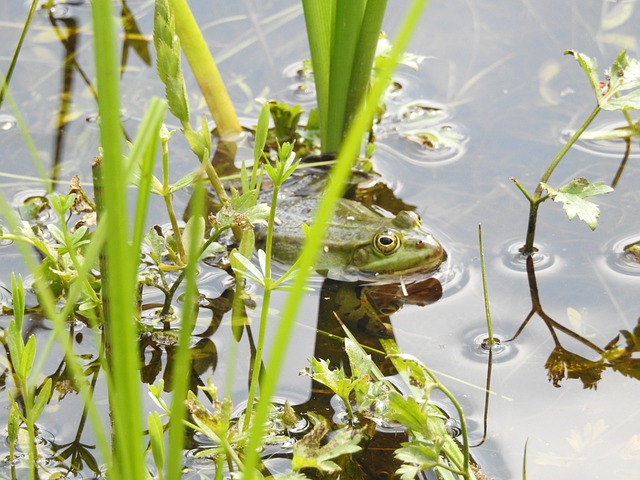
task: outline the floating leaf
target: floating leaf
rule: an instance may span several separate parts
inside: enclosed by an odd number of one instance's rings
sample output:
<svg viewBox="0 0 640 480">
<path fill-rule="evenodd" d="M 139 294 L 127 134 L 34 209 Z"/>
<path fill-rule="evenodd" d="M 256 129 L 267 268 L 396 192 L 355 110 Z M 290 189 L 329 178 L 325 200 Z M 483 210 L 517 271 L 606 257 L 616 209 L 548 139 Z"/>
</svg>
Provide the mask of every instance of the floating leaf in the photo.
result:
<svg viewBox="0 0 640 480">
<path fill-rule="evenodd" d="M 576 215 L 583 221 L 593 230 L 595 230 L 600 212 L 597 204 L 585 199 L 588 197 L 611 192 L 614 190 L 603 182 L 590 183 L 584 178 L 577 178 L 556 190 L 545 183 L 540 184 L 548 193 L 550 198 L 557 202 L 563 202 L 563 208 L 566 212 L 569 219 L 573 219 Z"/>
</svg>

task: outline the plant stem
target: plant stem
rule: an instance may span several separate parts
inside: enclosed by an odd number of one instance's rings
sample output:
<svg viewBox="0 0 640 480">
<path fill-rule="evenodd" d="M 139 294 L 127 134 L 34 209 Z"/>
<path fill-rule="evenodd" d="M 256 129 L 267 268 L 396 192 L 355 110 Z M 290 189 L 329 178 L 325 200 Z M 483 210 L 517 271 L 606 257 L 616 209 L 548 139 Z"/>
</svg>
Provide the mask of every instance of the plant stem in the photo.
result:
<svg viewBox="0 0 640 480">
<path fill-rule="evenodd" d="M 597 105 L 581 126 L 564 145 L 553 160 L 541 178 L 535 191 L 534 196 L 538 201 L 542 195 L 543 188 L 540 185 L 540 183 L 546 183 L 557 166 L 562 159 L 586 129 L 592 122 L 601 110 L 601 106 Z"/>
<path fill-rule="evenodd" d="M 478 226 L 479 243 L 481 270 L 483 288 L 485 311 L 486 320 L 487 324 L 487 329 L 489 341 L 489 346 L 492 347 L 494 346 L 494 340 L 492 326 L 491 315 L 489 305 L 489 300 L 485 265 L 485 261 L 483 245 L 482 233 L 482 229 L 480 223 Z"/>
<path fill-rule="evenodd" d="M 253 366 L 248 399 L 247 404 L 247 413 L 252 412 L 254 408 L 255 397 L 259 382 L 263 357 L 264 347 L 272 287 L 273 283 L 271 277 L 271 258 L 273 235 L 273 229 L 275 222 L 276 204 L 279 190 L 279 186 L 276 182 L 273 187 L 270 210 L 265 248 L 265 257 L 264 278 L 265 282 L 264 289 L 264 294 L 261 311 L 258 339 Z M 248 429 L 250 422 L 246 421 L 244 425 L 245 432 Z"/>
<path fill-rule="evenodd" d="M 235 139 L 242 129 L 218 69 L 189 7 L 186 0 L 168 0 L 175 16 L 176 32 L 179 38 L 184 52 L 215 122 L 220 139 Z"/>
<path fill-rule="evenodd" d="M 544 189 L 541 183 L 546 183 L 559 163 L 570 149 L 589 126 L 601 110 L 600 104 L 598 104 L 579 128 L 565 144 L 551 162 L 542 176 L 534 192 L 533 196 L 529 195 L 521 184 L 517 180 L 513 179 L 518 187 L 530 203 L 529 216 L 525 245 L 521 249 L 522 255 L 531 255 L 535 250 L 533 245 L 534 243 L 538 209 L 540 204 L 549 197 L 543 194 Z"/>
</svg>

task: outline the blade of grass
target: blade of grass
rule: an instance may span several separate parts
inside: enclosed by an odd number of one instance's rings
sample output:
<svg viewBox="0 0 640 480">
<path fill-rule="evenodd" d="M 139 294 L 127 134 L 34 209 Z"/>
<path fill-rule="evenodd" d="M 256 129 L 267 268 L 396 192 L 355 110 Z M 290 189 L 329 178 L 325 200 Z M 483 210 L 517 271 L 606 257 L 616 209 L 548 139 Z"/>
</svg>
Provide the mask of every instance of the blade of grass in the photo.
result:
<svg viewBox="0 0 640 480">
<path fill-rule="evenodd" d="M 332 20 L 336 0 L 302 0 L 306 26 L 315 82 L 321 137 L 321 145 L 327 145 L 328 117 L 329 93 L 329 79 L 330 63 Z"/>
<path fill-rule="evenodd" d="M 322 146 L 323 152 L 337 152 L 340 148 L 346 128 L 347 106 L 353 66 L 366 4 L 366 0 L 337 1 L 333 19 L 332 42 L 331 46 L 328 114 L 327 125 L 329 129 L 327 133 L 327 143 Z"/>
<path fill-rule="evenodd" d="M 2 85 L 0 89 L 0 107 L 2 106 L 5 94 L 9 86 L 12 76 L 20 51 L 33 17 L 39 0 L 32 0 L 32 2 L 21 32 L 19 39 L 13 54 L 11 60 L 6 76 L 4 77 Z"/>
<path fill-rule="evenodd" d="M 112 376 L 110 403 L 114 433 L 114 447 L 115 461 L 110 473 L 116 479 L 145 478 L 146 472 L 144 450 L 142 439 L 142 418 L 138 368 L 139 358 L 134 307 L 137 261 L 129 241 L 129 209 L 127 203 L 126 169 L 122 157 L 122 137 L 120 119 L 119 65 L 116 48 L 114 3 L 110 0 L 95 0 L 92 5 L 99 116 L 100 120 L 100 138 L 103 155 L 103 199 L 109 236 L 104 254 L 108 275 L 103 279 L 104 298 L 106 302 L 105 329 L 110 350 L 109 356 Z"/>
<path fill-rule="evenodd" d="M 352 117 L 366 92 L 371 78 L 371 73 L 384 16 L 387 4 L 387 0 L 368 0 L 364 14 L 356 49 L 357 54 L 354 58 L 349 89 L 349 94 L 347 102 L 345 124 L 346 122 L 347 129 Z"/>
<path fill-rule="evenodd" d="M 308 237 L 304 245 L 299 264 L 300 274 L 295 277 L 282 312 L 269 361 L 250 433 L 250 439 L 245 450 L 245 479 L 254 478 L 254 470 L 258 461 L 258 453 L 271 398 L 277 388 L 278 376 L 284 361 L 290 337 L 299 308 L 304 297 L 308 273 L 312 269 L 323 241 L 327 224 L 332 217 L 337 202 L 343 191 L 353 163 L 359 154 L 363 136 L 372 120 L 379 101 L 391 79 L 391 75 L 417 24 L 421 13 L 428 3 L 428 0 L 414 0 L 399 31 L 389 57 L 382 65 L 366 98 L 366 102 L 361 106 L 348 132 L 334 168 L 331 173 L 332 180 L 328 185 L 310 229 Z"/>
</svg>

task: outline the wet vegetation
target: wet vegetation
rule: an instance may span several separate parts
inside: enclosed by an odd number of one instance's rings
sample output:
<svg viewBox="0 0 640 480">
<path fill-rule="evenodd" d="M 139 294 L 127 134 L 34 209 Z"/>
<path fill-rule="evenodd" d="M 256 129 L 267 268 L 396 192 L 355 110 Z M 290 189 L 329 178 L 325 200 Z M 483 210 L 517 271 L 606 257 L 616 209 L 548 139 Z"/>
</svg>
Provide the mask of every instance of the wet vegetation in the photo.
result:
<svg viewBox="0 0 640 480">
<path fill-rule="evenodd" d="M 380 37 L 387 1 L 303 1 L 311 58 L 299 73 L 315 86 L 317 109 L 305 113 L 300 106 L 262 99 L 259 114 L 246 125 L 239 120 L 203 34 L 184 0 L 153 1 L 153 43 L 157 73 L 165 88 L 165 97 L 150 99 L 133 139 L 123 130 L 120 57 L 113 23 L 114 1 L 94 0 L 92 7 L 96 85 L 87 79 L 98 104 L 99 154 L 93 161 L 91 179 L 73 176 L 67 193 L 57 193 L 58 170 L 51 177 L 33 152 L 45 194 L 31 197 L 18 210 L 0 194 L 1 240 L 20 249 L 29 283 L 19 273 L 11 274 L 10 298 L 3 303 L 2 343 L 4 347 L 2 387 L 7 396 L 6 435 L 9 451 L 1 463 L 9 478 L 63 478 L 85 473 L 101 478 L 392 478 L 485 479 L 484 466 L 472 456 L 469 424 L 463 406 L 443 380 L 421 359 L 399 349 L 389 318 L 406 305 L 432 305 L 442 299 L 444 264 L 428 274 L 375 282 L 347 282 L 331 278 L 322 281 L 314 354 L 302 374 L 312 380 L 312 395 L 306 402 L 295 404 L 277 397 L 292 339 L 328 229 L 341 198 L 352 199 L 391 216 L 412 211 L 375 171 L 376 131 L 396 86 L 391 76 L 400 63 L 417 66 L 416 57 L 404 53 L 427 2 L 414 0 L 394 38 Z M 581 139 L 622 139 L 628 144 L 623 166 L 639 128 L 628 112 L 640 107 L 640 63 L 622 50 L 604 74 L 593 57 L 568 49 L 586 75 L 596 101 L 595 108 L 565 142 L 530 192 L 519 180 L 511 178 L 529 205 L 528 227 L 516 257 L 524 266 L 532 309 L 509 340 L 493 333 L 482 239 L 480 253 L 487 325 L 482 346 L 488 357 L 483 435 L 476 447 L 486 442 L 493 356 L 520 337 L 534 315 L 541 318 L 554 344 L 545 364 L 550 383 L 557 388 L 566 379 L 578 379 L 585 389 L 595 389 L 607 369 L 640 381 L 640 325 L 622 331 L 604 345 L 560 323 L 544 310 L 535 270 L 546 254 L 534 244 L 540 204 L 549 199 L 561 204 L 570 220 L 577 216 L 594 231 L 601 211 L 589 198 L 614 191 L 612 186 L 578 176 L 558 188 L 548 182 L 567 153 Z M 281 266 L 272 256 L 280 200 L 310 186 L 318 208 L 302 225 L 306 239 L 294 264 Z M 40 444 L 43 411 L 72 393 L 81 399 L 82 413 L 75 441 L 44 451 Z M 393 133 L 429 152 L 459 146 L 462 135 L 448 127 Z M 20 110 L 11 97 L 12 75 L 38 2 L 34 0 L 4 80 L 0 101 L 20 120 Z M 193 168 L 174 182 L 175 149 L 182 137 L 194 155 Z M 620 111 L 627 125 L 597 132 L 587 130 L 601 111 Z M 136 20 L 123 1 L 121 16 L 127 36 L 140 38 Z M 439 113 L 416 100 L 404 113 L 408 120 Z M 41 340 L 31 333 L 27 316 L 46 324 L 52 335 Z M 181 60 L 184 53 L 201 92 L 188 91 Z M 190 100 L 202 97 L 213 120 L 191 114 Z M 172 202 L 179 192 L 189 197 L 187 211 L 181 216 Z M 565 348 L 560 333 L 586 349 L 591 356 Z M 232 398 L 233 384 L 247 382 L 246 399 Z M 146 40 L 133 46 L 139 56 L 152 63 Z M 216 385 L 204 372 L 216 370 L 219 362 L 225 369 Z M 637 263 L 637 241 L 624 246 L 627 257 Z M 43 376 L 52 358 L 63 358 L 54 373 Z M 87 423 L 93 431 L 92 444 L 83 443 L 82 433 Z M 161 198 L 164 212 L 149 212 L 154 197 Z M 207 291 L 211 277 L 220 284 L 216 295 Z M 29 142 L 31 129 L 19 121 L 22 136 Z M 224 343 L 214 343 L 210 338 L 224 329 Z M 285 291 L 284 302 L 276 305 L 274 295 Z M 167 111 L 180 126 L 171 130 Z M 69 71 L 79 68 L 69 54 Z M 106 388 L 108 403 L 96 394 Z"/>
</svg>

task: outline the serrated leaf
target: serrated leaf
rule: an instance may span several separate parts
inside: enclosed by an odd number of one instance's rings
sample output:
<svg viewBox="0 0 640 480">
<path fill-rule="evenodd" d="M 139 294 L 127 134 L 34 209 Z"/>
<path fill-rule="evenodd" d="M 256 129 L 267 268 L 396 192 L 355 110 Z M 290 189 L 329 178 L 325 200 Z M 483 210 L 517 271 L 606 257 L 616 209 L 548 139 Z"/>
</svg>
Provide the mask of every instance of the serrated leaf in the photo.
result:
<svg viewBox="0 0 640 480">
<path fill-rule="evenodd" d="M 158 234 L 155 228 L 151 228 L 144 238 L 145 243 L 149 246 L 150 250 L 151 250 L 150 255 L 155 262 L 159 263 L 162 257 L 164 251 L 165 243 L 165 238 Z"/>
<path fill-rule="evenodd" d="M 391 409 L 390 415 L 391 419 L 400 423 L 409 430 L 416 433 L 422 433 L 427 426 L 427 414 L 416 401 L 414 397 L 406 397 L 396 392 L 389 392 L 389 402 Z"/>
<path fill-rule="evenodd" d="M 345 339 L 345 350 L 349 359 L 349 363 L 354 377 L 362 377 L 366 375 L 371 375 L 375 366 L 370 355 L 367 355 L 362 347 L 356 342 L 347 337 Z"/>
<path fill-rule="evenodd" d="M 618 55 L 611 68 L 610 77 L 610 88 L 616 91 L 621 91 L 633 89 L 640 86 L 640 62 L 633 58 L 628 57 L 625 50 L 622 50 Z"/>
<path fill-rule="evenodd" d="M 319 444 L 329 430 L 324 421 L 315 426 L 312 431 L 295 444 L 293 448 L 292 470 L 296 471 L 305 468 L 314 468 L 323 472 L 331 473 L 339 471 L 340 467 L 331 460 L 344 455 L 354 453 L 361 450 L 359 444 L 361 436 L 348 427 L 343 428 L 335 433 L 335 435 L 323 446 Z"/>
<path fill-rule="evenodd" d="M 599 211 L 598 205 L 586 199 L 588 197 L 611 192 L 614 190 L 603 182 L 590 183 L 584 178 L 577 178 L 556 190 L 545 183 L 540 184 L 548 193 L 550 198 L 556 202 L 561 202 L 566 213 L 569 219 L 573 219 L 577 215 L 579 219 L 583 221 L 593 230 L 595 230 L 600 212 Z"/>
</svg>

